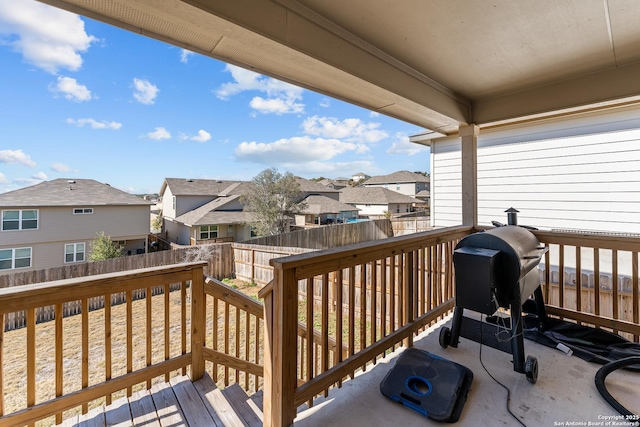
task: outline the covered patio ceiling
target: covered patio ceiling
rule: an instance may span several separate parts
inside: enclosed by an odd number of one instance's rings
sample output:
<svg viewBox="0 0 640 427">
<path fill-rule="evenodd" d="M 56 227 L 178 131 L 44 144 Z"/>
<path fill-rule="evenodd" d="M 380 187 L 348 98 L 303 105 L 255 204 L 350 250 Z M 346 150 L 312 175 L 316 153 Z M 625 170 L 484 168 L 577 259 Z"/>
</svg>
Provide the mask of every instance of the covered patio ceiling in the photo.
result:
<svg viewBox="0 0 640 427">
<path fill-rule="evenodd" d="M 640 101 L 640 4 L 633 0 L 293 0 L 40 0 L 46 3 L 148 36 L 406 121 L 434 132 L 425 138 L 457 134 L 459 127 L 472 123 L 484 128 Z"/>
</svg>

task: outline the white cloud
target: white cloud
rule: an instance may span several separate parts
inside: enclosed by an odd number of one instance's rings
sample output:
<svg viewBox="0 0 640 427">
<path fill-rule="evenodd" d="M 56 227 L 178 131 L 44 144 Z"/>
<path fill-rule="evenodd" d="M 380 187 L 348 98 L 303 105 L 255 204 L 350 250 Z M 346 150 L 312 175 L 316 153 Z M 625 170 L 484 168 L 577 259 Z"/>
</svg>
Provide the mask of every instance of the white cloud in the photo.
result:
<svg viewBox="0 0 640 427">
<path fill-rule="evenodd" d="M 14 182 L 23 185 L 34 185 L 46 180 L 47 180 L 47 175 L 43 172 L 39 172 L 29 177 L 31 178 L 18 178 L 14 179 Z"/>
<path fill-rule="evenodd" d="M 170 139 L 171 135 L 169 131 L 163 127 L 156 127 L 154 131 L 147 134 L 147 137 L 151 139 L 156 140 Z"/>
<path fill-rule="evenodd" d="M 373 111 L 370 112 L 370 117 L 375 118 L 381 115 L 380 114 L 380 113 Z"/>
<path fill-rule="evenodd" d="M 336 118 L 328 117 L 313 116 L 306 118 L 302 125 L 305 133 L 318 136 L 330 138 L 339 138 L 350 142 L 367 143 L 374 143 L 388 137 L 387 132 L 380 130 L 380 124 L 372 122 L 368 123 L 363 122 L 359 119 L 351 118 L 340 120 Z"/>
<path fill-rule="evenodd" d="M 60 163 L 53 163 L 50 167 L 50 169 L 56 172 L 66 172 L 70 171 L 69 165 L 68 167 L 67 165 Z"/>
<path fill-rule="evenodd" d="M 180 56 L 180 62 L 185 63 L 187 63 L 190 56 L 191 56 L 195 53 L 185 49 L 181 49 Z"/>
<path fill-rule="evenodd" d="M 8 184 L 9 182 L 5 175 L 4 174 L 0 172 L 0 184 Z"/>
<path fill-rule="evenodd" d="M 254 97 L 250 103 L 250 107 L 263 114 L 273 113 L 278 115 L 291 113 L 296 114 L 303 113 L 305 105 L 299 102 L 302 100 L 303 89 L 290 84 L 272 78 L 266 77 L 252 71 L 231 65 L 227 65 L 225 71 L 230 72 L 235 82 L 224 83 L 215 93 L 217 97 L 224 100 L 228 100 L 233 95 L 246 91 L 257 91 L 265 93 L 267 97 Z"/>
<path fill-rule="evenodd" d="M 68 77 L 58 77 L 56 84 L 49 87 L 50 91 L 63 93 L 66 99 L 79 102 L 91 100 L 92 98 L 91 93 L 86 86 L 79 84 L 76 79 Z"/>
<path fill-rule="evenodd" d="M 409 155 L 412 156 L 419 153 L 426 152 L 430 149 L 428 147 L 420 144 L 410 142 L 409 137 L 403 134 L 395 135 L 397 139 L 386 152 L 390 154 Z"/>
<path fill-rule="evenodd" d="M 134 78 L 133 82 L 134 86 L 134 92 L 133 96 L 138 102 L 146 105 L 150 105 L 154 104 L 159 91 L 159 89 L 154 85 L 147 80 L 145 80 Z"/>
<path fill-rule="evenodd" d="M 193 136 L 189 138 L 191 140 L 203 143 L 211 139 L 211 135 L 210 133 L 202 129 L 198 131 L 198 135 L 197 136 Z"/>
<path fill-rule="evenodd" d="M 112 121 L 111 122 L 105 121 L 98 121 L 92 118 L 87 118 L 75 119 L 69 118 L 65 121 L 69 124 L 75 125 L 78 127 L 82 127 L 86 125 L 90 126 L 94 129 L 108 129 L 117 130 L 121 128 L 122 124 L 118 122 Z"/>
<path fill-rule="evenodd" d="M 304 104 L 296 103 L 294 98 L 275 98 L 267 99 L 260 97 L 254 97 L 250 103 L 250 107 L 261 113 L 266 114 L 272 113 L 278 115 L 290 113 L 295 113 L 300 114 L 304 112 Z"/>
<path fill-rule="evenodd" d="M 348 143 L 335 139 L 312 138 L 307 136 L 276 140 L 278 141 L 271 143 L 243 142 L 236 147 L 234 153 L 237 158 L 242 161 L 249 161 L 259 163 L 280 165 L 310 162 L 316 160 L 316 161 L 329 160 L 337 155 L 357 149 L 357 144 Z"/>
<path fill-rule="evenodd" d="M 329 108 L 331 104 L 330 100 L 327 98 L 323 98 L 318 102 L 318 106 L 325 108 Z"/>
<path fill-rule="evenodd" d="M 32 161 L 29 155 L 24 153 L 22 150 L 0 150 L 0 163 L 13 164 L 21 164 L 25 166 L 32 167 L 36 167 L 36 162 Z"/>
<path fill-rule="evenodd" d="M 96 38 L 86 33 L 83 20 L 77 15 L 46 5 L 33 1 L 0 0 L 0 36 L 4 36 L 3 41 L 22 55 L 25 61 L 38 67 L 52 74 L 56 74 L 60 68 L 75 71 L 81 68 L 83 60 L 80 53 L 87 51 Z"/>
</svg>

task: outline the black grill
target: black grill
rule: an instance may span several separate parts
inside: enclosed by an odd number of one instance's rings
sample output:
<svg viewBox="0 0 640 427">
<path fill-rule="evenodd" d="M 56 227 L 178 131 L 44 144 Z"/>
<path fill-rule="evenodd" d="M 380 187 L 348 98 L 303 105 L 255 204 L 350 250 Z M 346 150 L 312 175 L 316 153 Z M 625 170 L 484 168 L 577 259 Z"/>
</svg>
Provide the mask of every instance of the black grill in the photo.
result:
<svg viewBox="0 0 640 427">
<path fill-rule="evenodd" d="M 535 383 L 537 376 L 537 360 L 530 355 L 525 362 L 524 356 L 522 306 L 533 294 L 538 313 L 544 318 L 544 305 L 537 266 L 548 248 L 541 245 L 533 233 L 521 226 L 509 225 L 494 228 L 467 236 L 460 241 L 455 249 L 453 259 L 455 269 L 456 303 L 451 329 L 443 328 L 440 333 L 440 344 L 444 347 L 450 346 L 457 347 L 460 335 L 505 351 L 505 347 L 496 342 L 495 329 L 485 328 L 490 332 L 484 333 L 483 328 L 488 325 L 462 316 L 465 309 L 492 316 L 500 307 L 510 309 L 510 317 L 502 328 L 509 330 L 510 351 L 513 355 L 514 371 L 526 373 L 528 381 Z"/>
</svg>

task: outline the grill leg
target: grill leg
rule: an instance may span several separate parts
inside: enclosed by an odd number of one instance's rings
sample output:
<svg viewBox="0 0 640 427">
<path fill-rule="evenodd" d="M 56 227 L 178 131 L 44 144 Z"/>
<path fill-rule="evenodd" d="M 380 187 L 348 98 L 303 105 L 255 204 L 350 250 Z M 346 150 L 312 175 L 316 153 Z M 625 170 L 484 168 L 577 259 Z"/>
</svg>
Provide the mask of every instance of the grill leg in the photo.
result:
<svg viewBox="0 0 640 427">
<path fill-rule="evenodd" d="M 449 345 L 452 347 L 457 348 L 458 346 L 461 324 L 462 326 L 463 309 L 462 307 L 456 306 L 454 309 L 454 313 L 451 326 L 451 336 Z"/>
<path fill-rule="evenodd" d="M 514 371 L 521 373 L 525 373 L 525 358 L 524 345 L 523 328 L 522 309 L 520 301 L 516 300 L 510 304 L 511 320 L 511 329 L 512 335 L 511 344 L 514 367 Z"/>
</svg>

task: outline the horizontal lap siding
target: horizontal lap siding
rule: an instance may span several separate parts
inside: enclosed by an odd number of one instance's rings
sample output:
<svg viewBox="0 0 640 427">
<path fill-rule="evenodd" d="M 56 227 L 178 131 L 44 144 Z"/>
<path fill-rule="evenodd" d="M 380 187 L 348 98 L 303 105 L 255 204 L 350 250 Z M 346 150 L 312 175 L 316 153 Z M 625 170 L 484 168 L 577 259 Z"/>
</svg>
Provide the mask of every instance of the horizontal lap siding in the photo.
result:
<svg viewBox="0 0 640 427">
<path fill-rule="evenodd" d="M 478 220 L 481 225 L 490 225 L 492 220 L 506 222 L 505 210 L 512 206 L 519 210 L 519 223 L 546 229 L 583 229 L 603 231 L 640 233 L 640 107 L 626 107 L 610 111 L 590 114 L 570 119 L 562 118 L 533 124 L 481 132 L 478 141 Z M 435 142 L 432 147 L 432 217 L 434 226 L 448 226 L 461 224 L 461 202 L 460 143 L 458 137 Z"/>
<path fill-rule="evenodd" d="M 490 224 L 492 220 L 505 221 L 504 210 L 512 206 L 519 210 L 519 223 L 547 229 L 552 228 L 585 229 L 618 232 L 640 233 L 640 134 L 638 130 L 507 144 L 492 145 L 490 137 L 478 144 L 478 200 L 480 224 Z"/>
<path fill-rule="evenodd" d="M 431 170 L 434 171 L 431 187 L 431 212 L 432 224 L 435 226 L 453 226 L 462 224 L 461 207 L 461 173 L 460 169 L 461 165 L 460 143 L 457 139 L 436 144 L 432 148 L 432 161 Z"/>
</svg>

